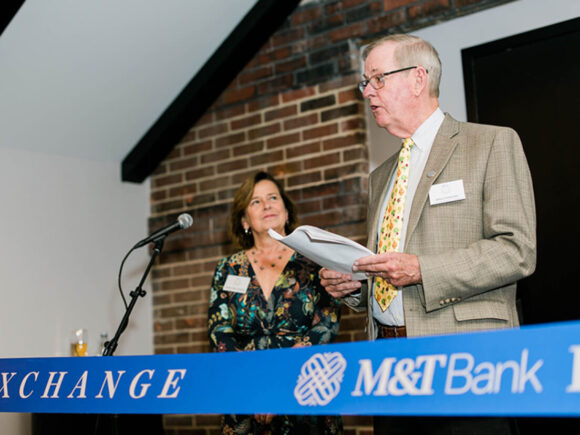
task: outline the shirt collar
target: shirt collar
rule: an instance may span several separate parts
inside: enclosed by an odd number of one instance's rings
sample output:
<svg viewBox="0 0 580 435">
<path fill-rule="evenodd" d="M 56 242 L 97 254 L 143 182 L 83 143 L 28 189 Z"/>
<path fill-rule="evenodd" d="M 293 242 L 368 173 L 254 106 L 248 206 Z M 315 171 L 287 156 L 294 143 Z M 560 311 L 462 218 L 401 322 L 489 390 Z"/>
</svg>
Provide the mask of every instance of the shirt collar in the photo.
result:
<svg viewBox="0 0 580 435">
<path fill-rule="evenodd" d="M 437 133 L 444 120 L 445 116 L 439 107 L 419 126 L 419 127 L 412 136 L 413 141 L 418 149 L 422 151 L 425 151 L 430 149 Z"/>
</svg>

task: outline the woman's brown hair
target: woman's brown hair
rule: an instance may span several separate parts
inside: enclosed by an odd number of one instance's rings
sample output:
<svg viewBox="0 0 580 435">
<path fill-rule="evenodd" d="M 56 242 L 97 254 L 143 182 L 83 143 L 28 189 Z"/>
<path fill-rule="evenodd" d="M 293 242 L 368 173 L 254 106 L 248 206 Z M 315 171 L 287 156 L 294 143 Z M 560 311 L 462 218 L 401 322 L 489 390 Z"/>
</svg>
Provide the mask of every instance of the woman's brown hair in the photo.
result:
<svg viewBox="0 0 580 435">
<path fill-rule="evenodd" d="M 277 187 L 285 207 L 288 214 L 288 218 L 284 229 L 286 234 L 291 233 L 298 225 L 298 218 L 297 209 L 295 205 L 285 192 L 281 184 L 273 176 L 266 172 L 260 171 L 246 179 L 238 189 L 235 194 L 229 220 L 229 230 L 236 248 L 248 249 L 254 246 L 254 238 L 251 230 L 246 233 L 242 225 L 242 219 L 253 195 L 255 186 L 261 181 L 268 180 L 274 183 Z"/>
</svg>

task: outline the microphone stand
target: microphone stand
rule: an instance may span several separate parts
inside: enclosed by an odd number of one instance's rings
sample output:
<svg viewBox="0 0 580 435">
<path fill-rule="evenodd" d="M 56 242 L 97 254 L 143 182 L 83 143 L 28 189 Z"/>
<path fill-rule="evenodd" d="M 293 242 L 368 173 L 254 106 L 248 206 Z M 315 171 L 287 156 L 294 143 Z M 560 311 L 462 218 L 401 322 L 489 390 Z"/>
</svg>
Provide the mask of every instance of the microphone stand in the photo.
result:
<svg viewBox="0 0 580 435">
<path fill-rule="evenodd" d="M 152 254 L 149 262 L 139 284 L 134 291 L 130 292 L 131 300 L 126 309 L 125 313 L 113 338 L 104 344 L 103 356 L 112 356 L 117 347 L 119 338 L 128 325 L 130 315 L 139 297 L 144 297 L 146 294 L 142 287 L 153 265 L 156 258 L 160 255 L 166 235 L 156 238 Z M 111 433 L 114 435 L 118 435 L 120 430 L 120 423 L 118 414 L 112 414 L 110 422 L 111 426 Z M 98 435 L 100 434 L 99 430 L 101 422 L 101 414 L 97 414 L 94 429 L 94 435 Z"/>
<path fill-rule="evenodd" d="M 113 338 L 105 343 L 104 347 L 103 356 L 112 356 L 117 347 L 119 338 L 126 328 L 128 324 L 129 317 L 139 297 L 144 297 L 146 294 L 142 287 L 153 265 L 155 260 L 162 250 L 164 241 L 166 236 L 164 236 L 155 240 L 155 245 L 148 265 L 136 289 L 129 294 L 132 298 L 129 304 L 117 330 Z"/>
</svg>

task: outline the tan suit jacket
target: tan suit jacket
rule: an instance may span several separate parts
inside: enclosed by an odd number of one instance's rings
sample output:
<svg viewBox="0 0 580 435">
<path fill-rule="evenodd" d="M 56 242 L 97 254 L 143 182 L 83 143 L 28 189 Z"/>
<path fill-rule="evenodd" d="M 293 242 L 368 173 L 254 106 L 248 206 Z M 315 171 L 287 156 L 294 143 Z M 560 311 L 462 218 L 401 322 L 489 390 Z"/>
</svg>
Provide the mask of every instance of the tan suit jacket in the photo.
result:
<svg viewBox="0 0 580 435">
<path fill-rule="evenodd" d="M 422 284 L 405 286 L 397 297 L 402 296 L 408 337 L 518 326 L 519 322 L 515 303 L 516 281 L 531 274 L 535 270 L 536 256 L 535 208 L 531 177 L 520 139 L 512 129 L 457 121 L 447 114 L 436 136 L 411 206 L 404 252 L 418 255 L 422 276 Z M 375 251 L 380 208 L 396 165 L 397 153 L 388 159 L 371 174 L 369 185 L 369 204 L 367 220 L 369 249 Z M 429 202 L 429 191 L 432 185 L 462 179 L 466 199 L 432 206 Z M 367 310 L 369 318 L 368 334 L 370 339 L 376 338 L 376 329 L 371 310 L 370 280 L 358 297 L 347 297 L 345 302 L 356 310 Z"/>
</svg>

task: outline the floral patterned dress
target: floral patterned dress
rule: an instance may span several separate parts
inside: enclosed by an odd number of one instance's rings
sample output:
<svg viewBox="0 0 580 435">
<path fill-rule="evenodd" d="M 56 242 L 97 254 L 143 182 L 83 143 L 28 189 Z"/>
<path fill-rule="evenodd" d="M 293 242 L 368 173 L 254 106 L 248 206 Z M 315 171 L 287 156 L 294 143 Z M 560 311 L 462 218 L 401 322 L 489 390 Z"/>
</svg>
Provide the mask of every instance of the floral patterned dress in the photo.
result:
<svg viewBox="0 0 580 435">
<path fill-rule="evenodd" d="M 299 253 L 294 253 L 279 277 L 272 291 L 270 298 L 266 300 L 245 251 L 241 251 L 218 262 L 212 285 L 208 318 L 208 332 L 211 346 L 217 352 L 273 349 L 291 347 L 298 343 L 306 345 L 329 343 L 338 333 L 341 307 L 339 301 L 329 296 L 320 284 L 318 274 L 320 267 Z M 251 415 L 225 415 L 222 427 L 223 434 L 257 434 L 261 433 L 284 434 L 334 434 L 343 432 L 340 417 L 318 416 L 275 416 L 270 425 L 259 425 Z M 246 293 L 236 293 L 223 290 L 226 279 L 229 274 L 251 278 Z"/>
</svg>

